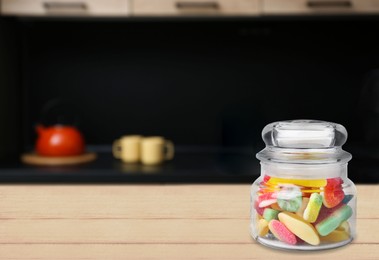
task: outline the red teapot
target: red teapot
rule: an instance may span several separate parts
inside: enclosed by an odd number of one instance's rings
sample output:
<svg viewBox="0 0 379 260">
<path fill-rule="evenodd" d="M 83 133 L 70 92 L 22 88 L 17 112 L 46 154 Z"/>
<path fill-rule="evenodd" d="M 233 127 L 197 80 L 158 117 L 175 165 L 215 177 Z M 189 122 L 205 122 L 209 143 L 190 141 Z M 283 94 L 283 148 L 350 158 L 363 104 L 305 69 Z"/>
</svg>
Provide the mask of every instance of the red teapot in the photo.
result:
<svg viewBox="0 0 379 260">
<path fill-rule="evenodd" d="M 77 128 L 72 126 L 60 125 L 55 125 L 47 127 L 41 125 L 37 125 L 36 129 L 38 136 L 35 146 L 35 149 L 38 154 L 42 156 L 53 156 L 57 157 L 64 156 L 74 156 L 79 155 L 84 153 L 85 148 L 85 144 L 83 136 Z"/>
</svg>

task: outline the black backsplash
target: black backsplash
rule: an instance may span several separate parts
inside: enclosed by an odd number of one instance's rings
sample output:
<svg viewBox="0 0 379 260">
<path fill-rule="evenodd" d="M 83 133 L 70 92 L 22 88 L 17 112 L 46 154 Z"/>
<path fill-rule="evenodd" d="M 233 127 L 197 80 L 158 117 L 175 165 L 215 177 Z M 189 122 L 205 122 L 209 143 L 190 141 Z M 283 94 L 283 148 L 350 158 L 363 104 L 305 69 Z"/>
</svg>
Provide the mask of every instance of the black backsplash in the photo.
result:
<svg viewBox="0 0 379 260">
<path fill-rule="evenodd" d="M 222 182 L 229 183 L 236 182 L 251 183 L 259 174 L 259 162 L 252 157 L 263 145 L 260 132 L 267 123 L 278 120 L 308 118 L 332 121 L 345 125 L 350 135 L 345 149 L 353 154 L 353 159 L 349 164 L 349 177 L 357 183 L 379 183 L 379 64 L 379 17 L 359 16 L 328 17 L 208 18 L 101 19 L 61 18 L 0 18 L 0 157 L 0 182 L 160 182 Z M 83 131 L 88 144 L 97 145 L 98 159 L 93 163 L 69 167 L 35 167 L 21 164 L 19 160 L 21 151 L 29 151 L 35 140 L 34 125 L 38 123 L 74 123 Z M 113 158 L 110 152 L 110 144 L 121 135 L 135 133 L 150 135 L 162 135 L 174 141 L 178 149 L 174 160 L 158 167 L 124 164 Z"/>
<path fill-rule="evenodd" d="M 178 144 L 230 146 L 262 146 L 260 132 L 266 123 L 278 120 L 301 118 L 311 118 L 338 122 L 348 127 L 351 142 L 363 141 L 362 120 L 367 113 L 366 100 L 376 104 L 378 100 L 368 100 L 366 89 L 378 84 L 372 77 L 379 66 L 379 20 L 374 17 L 361 19 L 345 17 L 339 19 L 325 17 L 313 19 L 299 18 L 217 19 L 167 19 L 97 20 L 73 19 L 69 20 L 29 19 L 16 20 L 22 42 L 23 67 L 22 76 L 25 95 L 25 137 L 27 146 L 34 142 L 33 125 L 41 119 L 41 112 L 49 101 L 58 99 L 70 103 L 67 108 L 77 112 L 77 122 L 90 144 L 110 144 L 116 138 L 124 134 L 138 133 L 146 135 L 164 135 Z M 50 122 L 61 120 L 50 115 Z M 375 110 L 372 118 L 376 122 Z"/>
</svg>

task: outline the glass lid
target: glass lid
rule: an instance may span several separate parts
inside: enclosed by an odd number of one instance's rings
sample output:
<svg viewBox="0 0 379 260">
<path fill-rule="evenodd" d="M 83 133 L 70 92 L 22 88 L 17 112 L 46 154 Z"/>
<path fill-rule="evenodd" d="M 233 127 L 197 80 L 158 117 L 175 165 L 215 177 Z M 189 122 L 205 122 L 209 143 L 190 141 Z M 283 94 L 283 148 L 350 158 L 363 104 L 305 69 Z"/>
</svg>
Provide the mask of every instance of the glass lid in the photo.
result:
<svg viewBox="0 0 379 260">
<path fill-rule="evenodd" d="M 341 149 L 347 138 L 347 131 L 342 125 L 330 122 L 314 120 L 292 120 L 286 121 L 275 122 L 267 125 L 262 132 L 262 137 L 267 147 L 257 154 L 257 158 L 262 161 L 269 161 L 287 163 L 316 164 L 319 163 L 345 163 L 351 159 L 351 154 Z"/>
</svg>

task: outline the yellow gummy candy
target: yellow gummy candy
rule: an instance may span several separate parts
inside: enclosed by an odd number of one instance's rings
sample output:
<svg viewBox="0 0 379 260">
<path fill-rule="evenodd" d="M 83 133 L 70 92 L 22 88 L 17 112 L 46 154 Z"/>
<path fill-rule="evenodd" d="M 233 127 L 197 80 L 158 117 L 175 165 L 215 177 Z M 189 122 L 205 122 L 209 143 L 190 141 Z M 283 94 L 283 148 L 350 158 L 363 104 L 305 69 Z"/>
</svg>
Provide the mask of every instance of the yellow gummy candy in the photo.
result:
<svg viewBox="0 0 379 260">
<path fill-rule="evenodd" d="M 294 234 L 306 242 L 312 245 L 319 245 L 320 243 L 320 239 L 316 230 L 312 225 L 306 222 L 300 217 L 297 215 L 293 213 L 287 212 L 282 212 L 278 215 L 280 222 L 281 222 Z"/>
<path fill-rule="evenodd" d="M 303 219 L 308 222 L 313 223 L 316 221 L 320 211 L 323 201 L 323 199 L 321 195 L 317 193 L 312 193 L 307 206 L 305 210 L 303 215 Z"/>
<path fill-rule="evenodd" d="M 280 206 L 276 203 L 273 204 L 272 203 L 270 207 L 275 210 L 282 211 L 282 207 L 281 209 Z"/>
<path fill-rule="evenodd" d="M 325 187 L 327 183 L 326 179 L 301 179 L 287 179 L 272 177 L 267 181 L 267 185 L 273 185 L 288 184 L 292 184 L 300 186 L 309 187 L 319 188 L 320 187 Z"/>
<path fill-rule="evenodd" d="M 265 219 L 260 219 L 258 222 L 258 234 L 261 238 L 262 237 L 266 236 L 269 230 L 268 223 Z"/>
<path fill-rule="evenodd" d="M 332 243 L 340 242 L 346 240 L 348 240 L 350 237 L 349 233 L 345 231 L 339 230 L 333 230 L 329 235 L 321 237 L 321 241 L 324 242 L 334 242 Z"/>
<path fill-rule="evenodd" d="M 336 230 L 342 231 L 346 231 L 344 232 L 350 233 L 350 227 L 348 222 L 346 221 L 342 222 L 341 224 Z"/>
<path fill-rule="evenodd" d="M 304 211 L 308 204 L 309 200 L 309 198 L 305 197 L 303 197 L 303 203 L 302 201 L 301 206 L 297 212 L 296 210 L 296 215 L 300 216 L 298 217 L 303 217 Z"/>
</svg>

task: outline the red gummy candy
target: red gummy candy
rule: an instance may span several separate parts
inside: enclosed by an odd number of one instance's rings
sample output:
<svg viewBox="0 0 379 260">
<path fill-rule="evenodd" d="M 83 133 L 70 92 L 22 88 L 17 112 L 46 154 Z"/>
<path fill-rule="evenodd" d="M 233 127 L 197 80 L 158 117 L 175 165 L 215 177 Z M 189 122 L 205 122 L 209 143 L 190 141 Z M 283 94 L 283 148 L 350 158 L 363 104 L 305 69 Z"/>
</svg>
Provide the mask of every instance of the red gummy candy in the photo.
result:
<svg viewBox="0 0 379 260">
<path fill-rule="evenodd" d="M 295 235 L 282 223 L 279 221 L 274 219 L 269 222 L 269 228 L 270 230 L 276 238 L 283 242 L 293 245 L 297 244 L 297 239 Z"/>
<path fill-rule="evenodd" d="M 258 206 L 261 207 L 266 207 L 272 204 L 276 203 L 277 199 L 277 197 L 276 193 L 272 192 L 268 192 L 263 194 L 258 197 Z"/>
<path fill-rule="evenodd" d="M 342 189 L 342 184 L 343 182 L 341 178 L 333 178 L 331 179 L 327 179 L 327 184 L 324 189 L 323 199 L 323 203 L 325 207 L 330 208 L 332 208 L 336 206 L 341 203 L 345 196 L 345 195 Z"/>
<path fill-rule="evenodd" d="M 263 216 L 263 213 L 266 208 L 269 208 L 267 207 L 261 208 L 257 205 L 259 205 L 259 202 L 256 200 L 254 204 L 254 207 L 257 213 L 261 216 Z"/>
<path fill-rule="evenodd" d="M 327 179 L 327 183 L 326 187 L 333 188 L 340 188 L 343 183 L 343 180 L 339 177 L 335 178 L 333 178 Z"/>
<path fill-rule="evenodd" d="M 332 214 L 338 209 L 342 206 L 347 204 L 341 203 L 332 208 L 328 208 L 323 205 L 322 205 L 318 215 L 317 219 L 313 224 L 313 225 L 317 225 L 320 222 L 324 220 L 324 219 Z"/>
<path fill-rule="evenodd" d="M 343 200 L 345 195 L 343 191 L 344 190 L 325 190 L 324 193 L 323 200 L 323 204 L 328 208 L 332 208 L 336 206 Z"/>
<path fill-rule="evenodd" d="M 254 206 L 256 210 L 259 215 L 263 215 L 263 213 L 264 209 L 277 202 L 276 195 L 277 194 L 272 192 L 268 192 L 258 196 L 258 197 L 254 204 Z"/>
</svg>

